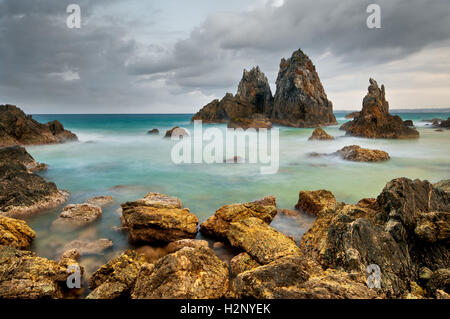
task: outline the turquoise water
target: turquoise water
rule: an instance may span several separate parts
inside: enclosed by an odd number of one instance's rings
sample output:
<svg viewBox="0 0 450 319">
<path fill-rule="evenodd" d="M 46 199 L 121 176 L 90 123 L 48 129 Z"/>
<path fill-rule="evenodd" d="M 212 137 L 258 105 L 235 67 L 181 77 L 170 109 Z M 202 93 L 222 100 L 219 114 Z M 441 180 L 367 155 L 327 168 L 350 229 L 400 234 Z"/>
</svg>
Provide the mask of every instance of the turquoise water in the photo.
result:
<svg viewBox="0 0 450 319">
<path fill-rule="evenodd" d="M 439 133 L 420 120 L 438 117 L 447 118 L 450 113 L 401 113 L 402 118 L 414 120 L 422 137 L 416 140 L 373 140 L 348 137 L 335 126 L 326 128 L 327 132 L 336 137 L 334 141 L 307 141 L 313 129 L 303 129 L 280 127 L 280 171 L 274 175 L 260 175 L 258 164 L 187 164 L 177 165 L 171 162 L 171 149 L 175 142 L 163 138 L 164 131 L 178 125 L 192 130 L 191 115 L 33 115 L 40 123 L 59 119 L 65 127 L 78 135 L 80 143 L 26 147 L 36 160 L 48 164 L 48 171 L 41 174 L 46 178 L 55 182 L 59 188 L 69 190 L 71 194 L 70 203 L 80 203 L 90 197 L 100 195 L 112 195 L 118 203 L 104 210 L 102 221 L 88 229 L 70 234 L 55 234 L 49 230 L 49 226 L 59 213 L 60 208 L 34 217 L 28 221 L 38 234 L 33 249 L 43 256 L 53 258 L 58 247 L 76 238 L 111 238 L 115 247 L 102 257 L 87 257 L 83 259 L 84 265 L 91 271 L 118 251 L 129 247 L 125 235 L 110 228 L 120 225 L 118 209 L 121 202 L 140 198 L 149 192 L 160 192 L 180 198 L 184 206 L 189 208 L 202 221 L 214 214 L 215 210 L 226 204 L 251 201 L 269 195 L 276 196 L 279 208 L 293 208 L 297 201 L 299 190 L 328 189 L 334 193 L 338 200 L 353 204 L 363 197 L 375 197 L 389 180 L 398 177 L 427 179 L 433 182 L 450 178 L 450 129 Z M 337 158 L 310 158 L 307 154 L 311 152 L 331 153 L 347 145 L 354 145 L 385 150 L 392 158 L 384 163 L 360 163 L 346 162 Z M 312 222 L 311 218 L 305 217 L 298 221 L 275 220 L 275 226 L 298 238 L 304 233 Z M 146 135 L 147 130 L 157 128 L 161 131 L 159 136 Z M 348 112 L 335 112 L 340 124 L 346 121 L 344 115 Z M 225 130 L 225 125 L 217 125 L 221 130 Z"/>
</svg>

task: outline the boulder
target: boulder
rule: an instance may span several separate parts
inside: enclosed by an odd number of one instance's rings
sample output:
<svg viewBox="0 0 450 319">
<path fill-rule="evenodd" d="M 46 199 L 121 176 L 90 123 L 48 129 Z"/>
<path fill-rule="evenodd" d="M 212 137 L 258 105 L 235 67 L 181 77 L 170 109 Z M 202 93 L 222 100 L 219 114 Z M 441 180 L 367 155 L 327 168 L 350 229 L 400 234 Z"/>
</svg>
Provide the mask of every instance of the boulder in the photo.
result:
<svg viewBox="0 0 450 319">
<path fill-rule="evenodd" d="M 181 128 L 177 126 L 171 129 L 166 131 L 165 138 L 171 138 L 172 136 L 172 135 L 180 137 L 189 136 L 189 133 L 183 128 Z"/>
<path fill-rule="evenodd" d="M 267 264 L 279 258 L 291 255 L 298 255 L 300 250 L 292 239 L 281 233 L 268 225 L 260 219 L 251 216 L 250 218 L 231 223 L 228 232 L 227 237 L 232 246 L 239 248 L 246 252 L 260 264 Z"/>
<path fill-rule="evenodd" d="M 274 99 L 274 106 L 270 114 L 270 118 L 273 123 L 296 127 L 312 127 L 332 125 L 337 124 L 333 111 L 332 104 L 328 99 L 314 65 L 307 55 L 299 49 L 292 54 L 288 60 L 282 59 L 280 64 L 280 68 L 276 82 L 277 87 Z"/>
<path fill-rule="evenodd" d="M 348 122 L 342 125 L 341 129 L 346 131 L 348 135 L 369 138 L 388 138 L 392 139 L 409 138 L 418 138 L 420 134 L 416 130 L 405 125 L 401 118 L 398 116 L 394 116 L 389 113 L 389 104 L 385 98 L 385 89 L 383 84 L 380 89 L 376 81 L 370 78 L 370 85 L 368 89 L 368 92 L 363 101 L 363 106 L 359 116 L 355 117 L 354 120 Z"/>
<path fill-rule="evenodd" d="M 388 153 L 384 151 L 380 150 L 375 150 L 363 148 L 357 145 L 350 145 L 352 146 L 347 146 L 336 152 L 335 154 L 343 158 L 344 160 L 358 162 L 376 162 L 385 161 L 390 158 Z"/>
<path fill-rule="evenodd" d="M 99 220 L 102 216 L 102 210 L 100 207 L 89 204 L 71 204 L 64 207 L 62 212 L 56 220 L 52 224 L 52 228 L 62 231 L 71 231 L 85 227 Z"/>
<path fill-rule="evenodd" d="M 27 225 L 25 221 L 7 217 L 0 215 L 0 246 L 4 245 L 14 247 L 19 249 L 23 249 L 29 247 L 32 241 L 36 236 L 34 231 Z"/>
<path fill-rule="evenodd" d="M 306 213 L 314 216 L 318 216 L 322 212 L 330 209 L 334 209 L 337 204 L 336 199 L 333 194 L 329 191 L 325 190 L 317 190 L 315 191 L 300 191 L 299 198 L 298 202 L 295 207 L 300 210 Z"/>
<path fill-rule="evenodd" d="M 334 138 L 334 137 L 325 132 L 322 128 L 316 128 L 313 132 L 309 140 L 333 140 Z"/>
<path fill-rule="evenodd" d="M 137 299 L 217 299 L 222 297 L 228 292 L 229 274 L 227 265 L 218 258 L 210 248 L 197 248 L 185 247 L 180 250 L 172 254 L 167 255 L 158 260 L 154 265 L 149 265 L 141 269 L 132 293 L 132 298 Z"/>
<path fill-rule="evenodd" d="M 250 120 L 253 115 L 267 116 L 270 112 L 273 106 L 273 98 L 268 81 L 263 72 L 257 66 L 250 71 L 244 70 L 242 78 L 239 84 L 237 93 L 234 97 L 231 93 L 227 93 L 222 100 L 215 100 L 206 105 L 196 114 L 192 117 L 192 121 L 201 120 L 206 123 L 226 123 L 232 120 L 231 127 L 252 127 L 256 126 L 271 127 L 271 123 L 267 119 L 261 120 Z"/>
<path fill-rule="evenodd" d="M 34 120 L 30 115 L 26 115 L 22 110 L 13 105 L 0 105 L 0 147 L 4 146 L 19 145 L 26 145 L 47 144 L 62 143 L 68 141 L 78 141 L 76 135 L 69 131 L 65 130 L 60 122 L 54 121 L 46 124 L 42 124 Z"/>
<path fill-rule="evenodd" d="M 18 250 L 12 247 L 5 246 L 0 248 L 0 298 L 5 299 L 23 299 L 64 298 L 64 289 L 67 289 L 66 281 L 70 273 L 67 266 L 60 264 L 55 261 L 44 258 L 38 257 L 33 253 L 28 251 Z M 69 264 L 80 267 L 74 260 Z M 83 270 L 80 268 L 81 275 Z"/>
<path fill-rule="evenodd" d="M 47 209 L 56 208 L 65 202 L 69 196 L 68 192 L 59 190 L 53 182 L 47 182 L 40 176 L 28 171 L 26 167 L 17 161 L 12 160 L 5 162 L 0 162 L 0 215 L 18 218 L 23 218 Z"/>
<path fill-rule="evenodd" d="M 198 248 L 209 248 L 209 243 L 205 240 L 186 239 L 182 239 L 169 243 L 166 247 L 166 249 L 168 253 L 173 253 L 185 247 Z"/>
<path fill-rule="evenodd" d="M 86 298 L 89 299 L 112 299 L 130 297 L 141 268 L 148 264 L 147 263 L 146 258 L 132 250 L 127 250 L 119 256 L 110 260 L 104 265 L 94 272 L 89 281 L 89 286 L 92 291 Z"/>
<path fill-rule="evenodd" d="M 154 243 L 163 242 L 167 243 L 181 239 L 194 238 L 197 233 L 198 218 L 190 212 L 188 208 L 182 208 L 181 203 L 179 199 L 162 194 L 156 193 L 148 193 L 143 199 L 122 204 L 122 218 L 123 226 L 128 228 L 130 242 L 135 243 L 141 242 L 150 243 Z"/>
<path fill-rule="evenodd" d="M 231 223 L 252 217 L 258 218 L 269 225 L 277 213 L 276 198 L 272 196 L 268 196 L 256 201 L 240 204 L 233 204 L 224 206 L 218 209 L 215 214 L 202 223 L 199 230 L 205 235 L 218 238 L 219 239 L 226 239 L 229 227 Z"/>
</svg>

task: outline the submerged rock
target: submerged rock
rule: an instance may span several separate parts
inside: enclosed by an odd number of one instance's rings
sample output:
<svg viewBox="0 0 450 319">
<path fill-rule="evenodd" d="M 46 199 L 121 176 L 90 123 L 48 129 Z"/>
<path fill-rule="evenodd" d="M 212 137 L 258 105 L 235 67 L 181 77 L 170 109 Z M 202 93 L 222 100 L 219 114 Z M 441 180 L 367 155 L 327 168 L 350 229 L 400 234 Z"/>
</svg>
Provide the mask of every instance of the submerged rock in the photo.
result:
<svg viewBox="0 0 450 319">
<path fill-rule="evenodd" d="M 141 268 L 132 293 L 132 298 L 137 299 L 216 299 L 223 297 L 228 292 L 229 274 L 227 265 L 218 258 L 210 248 L 197 248 L 185 247 L 176 252 L 165 256 L 160 259 L 153 265 L 149 264 Z"/>
<path fill-rule="evenodd" d="M 256 201 L 247 203 L 226 205 L 218 209 L 215 214 L 202 223 L 200 227 L 200 230 L 203 234 L 221 239 L 226 239 L 228 232 L 231 223 L 246 219 L 250 217 L 256 217 L 269 225 L 277 213 L 276 198 L 272 196 L 268 196 Z"/>
<path fill-rule="evenodd" d="M 22 249 L 26 248 L 31 245 L 32 240 L 36 237 L 35 232 L 27 225 L 25 221 L 7 217 L 0 215 L 0 246 L 9 246 L 17 248 Z"/>
<path fill-rule="evenodd" d="M 19 250 L 6 246 L 0 248 L 0 298 L 5 299 L 32 299 L 55 298 L 64 298 L 64 291 L 67 287 L 66 281 L 70 273 L 66 265 L 59 264 L 55 261 L 44 258 L 38 257 L 32 252 Z M 75 261 L 71 261 L 70 265 L 79 267 Z M 80 271 L 82 275 L 81 267 Z"/>
<path fill-rule="evenodd" d="M 336 152 L 335 154 L 341 156 L 345 160 L 359 162 L 376 162 L 388 160 L 390 158 L 388 153 L 384 151 L 380 150 L 375 150 L 363 148 L 357 145 L 350 145 L 352 146 L 347 146 Z"/>
<path fill-rule="evenodd" d="M 182 239 L 169 243 L 166 247 L 168 253 L 173 253 L 185 247 L 198 248 L 209 248 L 209 243 L 205 240 L 186 239 Z"/>
<path fill-rule="evenodd" d="M 86 204 L 90 204 L 95 206 L 102 207 L 110 205 L 114 203 L 115 201 L 113 197 L 111 196 L 96 196 L 98 197 L 93 197 L 86 200 Z"/>
<path fill-rule="evenodd" d="M 152 135 L 157 135 L 159 134 L 159 130 L 155 128 L 153 129 L 148 131 L 147 134 Z"/>
<path fill-rule="evenodd" d="M 334 138 L 334 137 L 325 132 L 322 128 L 316 128 L 313 132 L 309 140 L 333 140 Z"/>
<path fill-rule="evenodd" d="M 72 241 L 64 246 L 60 251 L 60 253 L 64 253 L 68 251 L 76 250 L 80 256 L 89 255 L 102 255 L 104 251 L 112 247 L 114 243 L 108 239 L 103 238 L 94 241 L 76 240 Z"/>
<path fill-rule="evenodd" d="M 134 243 L 141 242 L 153 243 L 158 242 L 170 242 L 187 238 L 194 238 L 197 233 L 198 218 L 190 212 L 188 208 L 182 208 L 181 203 L 179 199 L 162 194 L 156 193 L 148 193 L 143 199 L 122 204 L 122 216 L 123 226 L 128 228 L 130 242 Z"/>
<path fill-rule="evenodd" d="M 76 135 L 69 131 L 65 130 L 60 122 L 54 121 L 44 124 L 39 123 L 33 119 L 31 115 L 27 115 L 20 109 L 13 105 L 0 105 L 0 146 L 23 145 L 48 144 L 59 143 L 70 141 L 78 141 Z"/>
<path fill-rule="evenodd" d="M 376 81 L 370 78 L 370 85 L 368 89 L 368 92 L 363 101 L 363 106 L 359 116 L 355 117 L 355 119 L 342 125 L 341 129 L 346 131 L 348 135 L 369 138 L 389 138 L 393 139 L 406 138 L 418 138 L 420 134 L 416 130 L 407 126 L 399 116 L 394 116 L 389 113 L 389 104 L 385 98 L 385 89 L 383 84 L 380 89 Z"/>
<path fill-rule="evenodd" d="M 283 125 L 298 127 L 313 127 L 337 124 L 333 111 L 332 104 L 328 99 L 315 68 L 308 56 L 299 49 L 292 54 L 288 60 L 282 59 L 280 63 L 280 68 L 276 82 L 277 88 L 274 99 L 274 106 L 270 115 L 272 122 Z"/>
<path fill-rule="evenodd" d="M 102 209 L 97 206 L 89 204 L 71 204 L 64 207 L 62 212 L 56 220 L 52 224 L 52 228 L 63 231 L 71 231 L 77 229 L 82 228 L 93 223 L 97 221 L 101 218 L 102 214 Z"/>
<path fill-rule="evenodd" d="M 285 256 L 292 255 L 297 255 L 301 252 L 294 241 L 290 238 L 271 227 L 258 218 L 250 217 L 250 218 L 231 223 L 229 229 L 227 237 L 233 247 L 241 248 L 260 264 L 266 264 Z"/>
<path fill-rule="evenodd" d="M 28 171 L 26 167 L 17 161 L 12 160 L 0 163 L 0 215 L 19 218 L 27 217 L 41 211 L 57 207 L 65 202 L 69 196 L 68 192 L 59 190 L 53 182 L 47 182 L 41 177 Z"/>
</svg>

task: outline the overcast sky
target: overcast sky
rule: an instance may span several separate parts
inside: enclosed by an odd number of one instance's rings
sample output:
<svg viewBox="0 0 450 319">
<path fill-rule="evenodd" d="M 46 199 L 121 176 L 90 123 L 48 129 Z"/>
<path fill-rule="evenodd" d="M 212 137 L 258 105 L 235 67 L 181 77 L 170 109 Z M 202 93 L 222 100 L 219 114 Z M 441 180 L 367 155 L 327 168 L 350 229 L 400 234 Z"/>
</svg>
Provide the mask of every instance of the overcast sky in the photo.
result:
<svg viewBox="0 0 450 319">
<path fill-rule="evenodd" d="M 8 103 L 20 106 L 28 113 L 193 113 L 214 98 L 222 98 L 226 92 L 235 93 L 243 70 L 259 65 L 268 78 L 274 95 L 276 78 L 281 58 L 290 56 L 294 50 L 301 48 L 313 60 L 329 99 L 333 102 L 335 110 L 359 109 L 367 89 L 369 76 L 385 84 L 387 97 L 392 108 L 450 107 L 450 0 L 332 0 L 188 0 L 126 0 L 0 0 L 0 104 Z M 381 6 L 381 29 L 370 29 L 366 27 L 367 7 L 372 2 Z M 71 2 L 81 6 L 82 28 L 68 29 L 66 8 Z"/>
</svg>

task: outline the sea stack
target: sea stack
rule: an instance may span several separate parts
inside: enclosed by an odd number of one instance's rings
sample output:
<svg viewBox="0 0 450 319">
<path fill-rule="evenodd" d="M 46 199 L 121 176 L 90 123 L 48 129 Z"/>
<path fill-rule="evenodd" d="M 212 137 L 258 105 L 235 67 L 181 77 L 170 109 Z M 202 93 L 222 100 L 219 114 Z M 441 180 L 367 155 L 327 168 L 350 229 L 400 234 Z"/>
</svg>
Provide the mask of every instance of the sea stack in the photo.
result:
<svg viewBox="0 0 450 319">
<path fill-rule="evenodd" d="M 0 147 L 16 145 L 29 145 L 50 144 L 61 143 L 71 141 L 77 141 L 78 139 L 76 135 L 69 131 L 64 129 L 63 125 L 57 121 L 53 121 L 46 124 L 39 123 L 33 119 L 31 115 L 27 115 L 19 108 L 13 105 L 6 104 L 8 105 L 0 105 Z"/>
<path fill-rule="evenodd" d="M 214 100 L 202 108 L 191 120 L 201 120 L 207 123 L 227 123 L 230 121 L 238 121 L 244 119 L 248 119 L 255 114 L 259 114 L 263 116 L 270 113 L 273 106 L 273 98 L 267 78 L 257 65 L 249 71 L 244 69 L 243 75 L 238 87 L 237 93 L 233 96 L 231 93 L 227 93 L 222 100 Z"/>
<path fill-rule="evenodd" d="M 389 113 L 389 104 L 385 97 L 385 89 L 383 84 L 379 89 L 377 82 L 373 78 L 369 79 L 370 84 L 367 94 L 363 100 L 363 106 L 359 115 L 355 117 L 352 121 L 348 122 L 341 126 L 341 129 L 346 131 L 348 135 L 369 138 L 389 138 L 393 139 L 408 138 L 418 138 L 419 134 L 418 131 L 406 125 L 399 116 L 394 116 Z"/>
<path fill-rule="evenodd" d="M 276 82 L 277 88 L 274 100 L 274 106 L 270 118 L 275 123 L 288 126 L 299 127 L 314 127 L 332 125 L 337 123 L 334 115 L 331 101 L 328 100 L 318 75 L 311 60 L 299 49 L 293 53 L 290 59 L 286 60 L 283 58 L 280 63 L 280 68 Z"/>
</svg>

